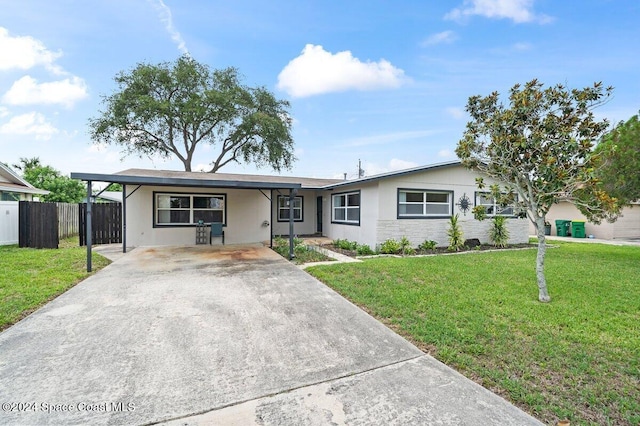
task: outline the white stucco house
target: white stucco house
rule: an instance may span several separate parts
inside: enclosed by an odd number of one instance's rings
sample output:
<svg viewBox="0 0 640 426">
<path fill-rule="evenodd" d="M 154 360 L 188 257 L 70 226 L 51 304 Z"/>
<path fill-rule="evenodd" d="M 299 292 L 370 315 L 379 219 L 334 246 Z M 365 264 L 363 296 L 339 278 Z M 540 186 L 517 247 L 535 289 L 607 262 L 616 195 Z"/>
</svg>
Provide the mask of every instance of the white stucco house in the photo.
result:
<svg viewBox="0 0 640 426">
<path fill-rule="evenodd" d="M 611 223 L 604 221 L 598 225 L 588 222 L 585 216 L 571 203 L 565 201 L 553 205 L 546 216 L 546 220 L 551 224 L 551 235 L 557 235 L 556 220 L 568 220 L 572 221 L 576 220 L 585 221 L 585 233 L 587 237 L 591 235 L 599 239 L 614 240 L 619 239 L 623 240 L 634 239 L 640 239 L 640 200 L 623 209 L 622 214 L 615 222 Z M 532 235 L 536 233 L 532 223 L 529 230 Z"/>
<path fill-rule="evenodd" d="M 38 196 L 49 194 L 49 191 L 38 189 L 26 181 L 6 165 L 0 162 L 0 245 L 18 244 L 19 235 L 19 201 L 34 201 L 34 196 L 36 201 Z"/>
<path fill-rule="evenodd" d="M 470 208 L 480 203 L 507 216 L 511 243 L 527 243 L 529 236 L 528 220 L 513 217 L 513 208 L 500 209 L 486 193 L 478 192 L 475 181 L 479 174 L 463 167 L 457 160 L 351 180 L 322 179 L 274 176 L 131 169 L 112 174 L 72 173 L 70 177 L 90 182 L 115 182 L 123 185 L 124 245 L 133 246 L 194 244 L 196 223 L 222 222 L 227 244 L 269 241 L 273 236 L 289 235 L 292 228 L 295 235 L 322 235 L 332 239 L 349 239 L 374 248 L 390 238 L 399 239 L 405 235 L 416 246 L 426 240 L 433 240 L 443 247 L 449 244 L 446 234 L 450 217 L 458 213 L 465 238 L 477 238 L 482 242 L 488 242 L 489 220 L 481 222 L 474 219 Z"/>
</svg>

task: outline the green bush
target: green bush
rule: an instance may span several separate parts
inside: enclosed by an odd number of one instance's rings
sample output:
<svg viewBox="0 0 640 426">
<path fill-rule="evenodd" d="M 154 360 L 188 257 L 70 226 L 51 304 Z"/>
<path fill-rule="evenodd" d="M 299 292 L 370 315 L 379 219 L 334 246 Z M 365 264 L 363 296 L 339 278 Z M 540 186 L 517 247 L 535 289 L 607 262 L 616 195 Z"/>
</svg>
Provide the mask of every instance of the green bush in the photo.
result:
<svg viewBox="0 0 640 426">
<path fill-rule="evenodd" d="M 345 239 L 344 240 L 340 239 L 337 239 L 333 241 L 333 245 L 338 248 L 345 250 L 352 251 L 356 251 L 358 246 L 358 243 L 354 241 L 350 241 Z"/>
<path fill-rule="evenodd" d="M 437 246 L 437 242 L 432 240 L 426 240 L 418 246 L 418 249 L 422 251 L 431 251 L 435 250 Z"/>
<path fill-rule="evenodd" d="M 399 242 L 395 240 L 391 239 L 387 239 L 380 247 L 380 253 L 387 254 L 396 254 L 401 251 L 401 246 Z"/>
<path fill-rule="evenodd" d="M 375 255 L 376 253 L 375 251 L 371 249 L 368 245 L 364 244 L 360 245 L 357 245 L 357 249 L 356 250 L 357 254 L 362 256 L 369 255 Z"/>
<path fill-rule="evenodd" d="M 403 236 L 400 241 L 399 243 L 400 247 L 400 251 L 402 255 L 411 255 L 415 254 L 415 249 L 411 247 L 411 243 L 407 237 Z"/>
<path fill-rule="evenodd" d="M 456 214 L 457 215 L 451 217 L 450 220 L 449 229 L 447 230 L 447 234 L 449 238 L 449 244 L 448 249 L 451 251 L 458 251 L 464 247 L 464 241 L 463 232 L 458 221 L 460 215 Z"/>
<path fill-rule="evenodd" d="M 304 240 L 300 238 L 294 237 L 294 250 L 295 262 L 299 264 L 302 263 L 316 262 L 329 260 L 333 260 L 315 249 L 304 244 Z M 289 240 L 281 237 L 282 236 L 276 236 L 273 241 L 273 250 L 275 251 L 283 257 L 287 259 L 289 258 Z"/>
<path fill-rule="evenodd" d="M 496 247 L 506 247 L 508 243 L 509 237 L 509 232 L 506 226 L 506 222 L 507 218 L 504 216 L 498 216 L 498 215 L 493 218 L 492 222 L 492 226 L 489 232 L 489 237 Z"/>
</svg>

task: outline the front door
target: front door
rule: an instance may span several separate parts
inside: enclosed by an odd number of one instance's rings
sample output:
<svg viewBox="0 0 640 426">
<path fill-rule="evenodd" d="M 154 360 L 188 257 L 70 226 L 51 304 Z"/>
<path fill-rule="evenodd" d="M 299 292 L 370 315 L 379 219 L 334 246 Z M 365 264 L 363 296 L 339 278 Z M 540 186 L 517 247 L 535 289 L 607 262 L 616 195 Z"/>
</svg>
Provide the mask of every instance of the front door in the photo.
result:
<svg viewBox="0 0 640 426">
<path fill-rule="evenodd" d="M 317 221 L 316 232 L 321 233 L 323 232 L 323 228 L 322 224 L 323 214 L 322 208 L 323 200 L 322 196 L 318 196 L 317 198 L 317 202 L 316 211 Z"/>
</svg>

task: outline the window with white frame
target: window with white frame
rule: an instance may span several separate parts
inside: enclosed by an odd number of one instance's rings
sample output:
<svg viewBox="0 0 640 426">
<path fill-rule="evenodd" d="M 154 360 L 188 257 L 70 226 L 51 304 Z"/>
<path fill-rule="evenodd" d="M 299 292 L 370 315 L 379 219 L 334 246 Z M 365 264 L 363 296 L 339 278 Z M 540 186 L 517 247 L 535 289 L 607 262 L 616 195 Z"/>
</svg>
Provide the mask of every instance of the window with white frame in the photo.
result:
<svg viewBox="0 0 640 426">
<path fill-rule="evenodd" d="M 290 215 L 290 200 L 289 196 L 283 195 L 278 195 L 278 212 L 277 221 L 282 222 L 289 221 Z M 295 222 L 299 222 L 303 221 L 303 196 L 295 196 L 293 200 L 293 219 Z"/>
<path fill-rule="evenodd" d="M 360 191 L 336 194 L 332 195 L 332 222 L 359 225 L 360 223 Z"/>
<path fill-rule="evenodd" d="M 400 189 L 398 192 L 398 218 L 428 218 L 447 217 L 452 215 L 452 192 L 448 191 L 427 190 L 405 189 Z"/>
<path fill-rule="evenodd" d="M 485 214 L 488 216 L 494 216 L 498 215 L 507 216 L 515 216 L 515 204 L 503 205 L 496 202 L 496 200 L 491 193 L 487 192 L 476 192 L 475 197 L 476 198 L 475 203 L 476 206 L 485 206 Z"/>
<path fill-rule="evenodd" d="M 226 196 L 222 194 L 185 194 L 155 193 L 155 225 L 160 226 L 193 225 L 200 222 L 209 223 L 216 222 L 225 223 L 226 219 L 225 214 L 225 202 Z"/>
</svg>

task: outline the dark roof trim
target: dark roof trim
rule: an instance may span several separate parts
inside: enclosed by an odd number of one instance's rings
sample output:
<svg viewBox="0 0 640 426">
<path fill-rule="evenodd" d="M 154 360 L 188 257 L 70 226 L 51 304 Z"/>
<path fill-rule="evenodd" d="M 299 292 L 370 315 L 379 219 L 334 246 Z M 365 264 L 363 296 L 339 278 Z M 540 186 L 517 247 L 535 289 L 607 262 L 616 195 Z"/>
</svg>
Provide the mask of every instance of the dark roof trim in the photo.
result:
<svg viewBox="0 0 640 426">
<path fill-rule="evenodd" d="M 301 188 L 301 183 L 295 183 L 271 182 L 247 181 L 238 181 L 198 179 L 158 177 L 140 176 L 133 176 L 113 174 L 71 173 L 71 178 L 86 181 L 93 181 L 114 183 L 153 186 L 175 186 L 196 187 L 219 188 L 258 189 L 297 189 Z"/>
<path fill-rule="evenodd" d="M 407 169 L 390 172 L 353 180 L 341 182 L 324 186 L 322 189 L 329 190 L 350 185 L 357 185 L 389 178 L 422 172 L 435 169 L 456 166 L 463 164 L 458 160 L 446 162 Z"/>
</svg>

